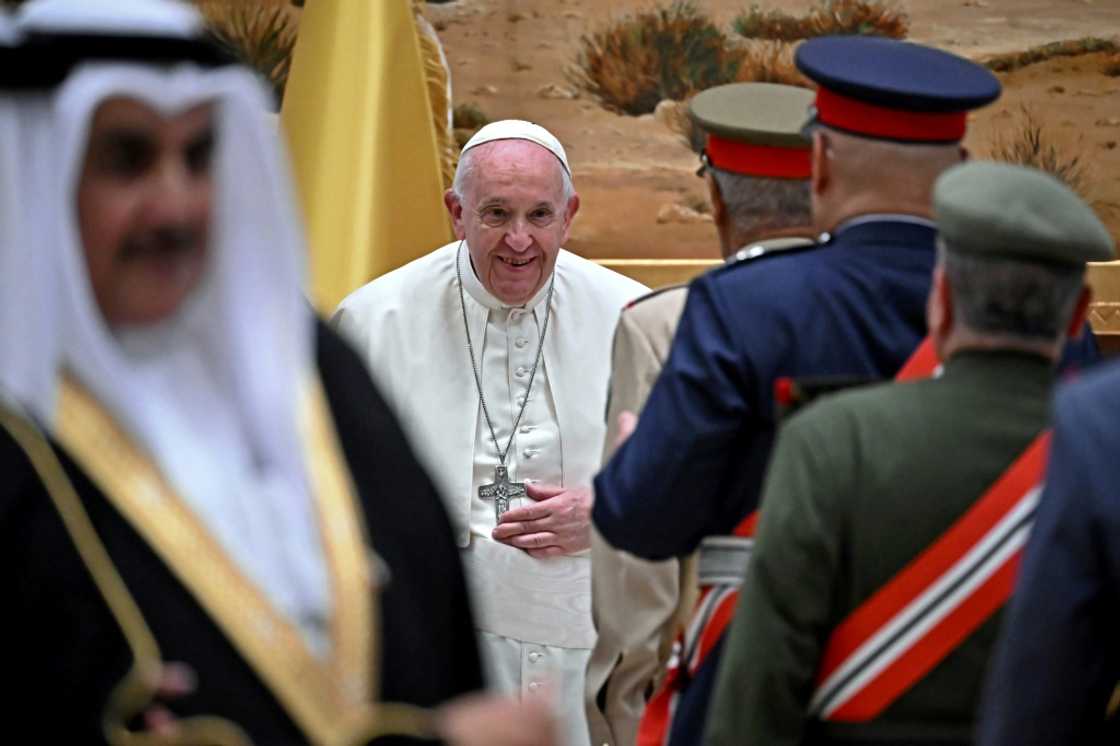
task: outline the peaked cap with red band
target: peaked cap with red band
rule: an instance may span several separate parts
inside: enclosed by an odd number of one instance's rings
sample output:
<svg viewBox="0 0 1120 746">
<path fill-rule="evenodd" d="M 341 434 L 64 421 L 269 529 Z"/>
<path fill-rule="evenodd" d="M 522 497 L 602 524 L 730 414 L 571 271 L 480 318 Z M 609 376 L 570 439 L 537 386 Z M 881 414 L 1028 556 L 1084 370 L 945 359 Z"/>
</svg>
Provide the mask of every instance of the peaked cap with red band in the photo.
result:
<svg viewBox="0 0 1120 746">
<path fill-rule="evenodd" d="M 905 143 L 952 143 L 960 141 L 965 135 L 967 112 L 993 102 L 1001 93 L 1000 82 L 989 70 L 973 62 L 941 50 L 912 43 L 873 37 L 845 36 L 810 39 L 798 48 L 795 59 L 798 70 L 820 85 L 808 125 L 818 124 L 850 134 Z"/>
<path fill-rule="evenodd" d="M 810 174 L 810 142 L 800 131 L 813 99 L 813 93 L 805 88 L 765 83 L 735 83 L 707 89 L 693 98 L 690 104 L 690 112 L 694 122 L 707 134 L 705 151 L 708 164 L 717 169 L 757 177 L 789 179 L 808 179 Z"/>
</svg>

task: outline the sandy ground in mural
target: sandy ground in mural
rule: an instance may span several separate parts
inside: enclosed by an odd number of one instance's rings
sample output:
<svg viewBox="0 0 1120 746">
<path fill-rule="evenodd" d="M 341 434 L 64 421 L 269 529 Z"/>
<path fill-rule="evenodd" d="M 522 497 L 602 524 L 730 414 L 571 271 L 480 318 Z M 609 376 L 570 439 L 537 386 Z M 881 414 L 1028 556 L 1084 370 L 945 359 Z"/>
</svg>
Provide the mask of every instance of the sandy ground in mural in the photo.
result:
<svg viewBox="0 0 1120 746">
<path fill-rule="evenodd" d="M 563 71 L 576 59 L 581 35 L 613 16 L 650 6 L 650 0 L 458 0 L 444 5 L 428 5 L 428 16 L 439 28 L 452 71 L 455 103 L 476 103 L 491 119 L 518 117 L 536 120 L 553 130 L 568 148 L 583 205 L 568 246 L 589 258 L 716 256 L 716 239 L 711 223 L 673 206 L 696 207 L 707 197 L 703 182 L 694 176 L 696 158 L 679 138 L 651 115 L 635 117 L 612 114 L 575 89 Z M 1000 75 L 1006 90 L 1001 100 L 974 115 L 967 144 L 978 155 L 987 152 L 993 139 L 1016 125 L 1026 104 L 1056 144 L 1089 164 L 1093 199 L 1115 235 L 1120 239 L 1120 78 L 1101 73 L 1102 55 L 1087 55 L 1074 58 L 1059 58 Z M 1120 0 L 910 0 L 901 4 L 911 16 L 911 40 L 933 44 L 972 58 L 1020 50 L 1062 39 L 1120 34 Z M 747 0 L 701 0 L 698 4 L 724 25 L 751 3 Z M 810 1 L 759 4 L 794 11 L 809 7 Z M 679 215 L 661 223 L 667 213 Z"/>
</svg>

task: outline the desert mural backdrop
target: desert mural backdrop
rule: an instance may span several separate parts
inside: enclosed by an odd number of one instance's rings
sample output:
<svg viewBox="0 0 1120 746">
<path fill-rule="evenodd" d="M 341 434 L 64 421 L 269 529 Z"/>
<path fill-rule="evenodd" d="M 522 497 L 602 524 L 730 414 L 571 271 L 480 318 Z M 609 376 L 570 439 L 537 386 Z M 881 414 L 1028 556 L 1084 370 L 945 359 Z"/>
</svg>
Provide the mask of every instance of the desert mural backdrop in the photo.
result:
<svg viewBox="0 0 1120 746">
<path fill-rule="evenodd" d="M 454 138 L 461 142 L 486 121 L 514 117 L 534 120 L 550 128 L 567 147 L 582 205 L 568 248 L 592 259 L 715 259 L 717 249 L 703 182 L 694 176 L 697 160 L 685 107 L 689 98 L 703 88 L 740 79 L 807 84 L 792 67 L 792 51 L 803 38 L 830 33 L 878 34 L 934 45 L 987 64 L 1000 77 L 1005 89 L 1000 101 L 972 115 L 966 145 L 975 156 L 1038 165 L 1065 180 L 1091 202 L 1115 236 L 1120 239 L 1120 0 L 796 0 L 749 3 L 739 0 L 432 0 L 415 6 L 439 39 L 450 78 Z M 272 79 L 281 92 L 304 3 L 283 0 L 197 0 L 223 38 Z M 1099 335 L 1120 330 L 1120 271 L 1108 265 L 1092 271 L 1098 298 L 1093 321 Z"/>
</svg>

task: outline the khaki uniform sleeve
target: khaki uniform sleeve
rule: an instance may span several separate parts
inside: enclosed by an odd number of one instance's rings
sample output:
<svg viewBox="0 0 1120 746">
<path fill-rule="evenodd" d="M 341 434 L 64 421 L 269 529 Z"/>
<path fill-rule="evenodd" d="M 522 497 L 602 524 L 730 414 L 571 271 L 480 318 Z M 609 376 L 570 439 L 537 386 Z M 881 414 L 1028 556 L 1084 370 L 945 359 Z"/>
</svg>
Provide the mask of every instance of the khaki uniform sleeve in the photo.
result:
<svg viewBox="0 0 1120 746">
<path fill-rule="evenodd" d="M 676 626 L 681 587 L 678 561 L 648 562 L 610 547 L 593 528 L 591 552 L 592 562 L 592 607 L 598 638 L 588 666 L 586 702 L 593 746 L 634 743 L 640 718 L 652 683 L 663 667 Z M 631 313 L 623 312 L 614 337 L 604 463 L 613 453 L 618 432 L 617 419 L 621 411 L 639 412 L 663 365 L 645 332 L 634 322 Z"/>
<path fill-rule="evenodd" d="M 756 544 L 722 656 L 705 733 L 705 746 L 741 744 L 749 733 L 750 742 L 775 746 L 795 746 L 801 743 L 818 662 L 827 635 L 838 570 L 840 518 L 834 506 L 841 503 L 851 472 L 829 452 L 829 441 L 833 436 L 810 410 L 781 431 L 765 484 Z"/>
</svg>

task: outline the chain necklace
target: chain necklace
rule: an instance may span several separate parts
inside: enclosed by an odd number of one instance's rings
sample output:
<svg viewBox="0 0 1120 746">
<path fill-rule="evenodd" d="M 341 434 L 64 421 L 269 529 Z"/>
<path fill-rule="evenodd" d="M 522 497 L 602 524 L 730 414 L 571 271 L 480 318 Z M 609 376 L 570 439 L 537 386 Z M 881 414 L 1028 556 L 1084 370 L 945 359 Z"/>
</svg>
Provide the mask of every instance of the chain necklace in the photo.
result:
<svg viewBox="0 0 1120 746">
<path fill-rule="evenodd" d="M 504 449 L 500 445 L 488 409 L 482 385 L 479 365 L 476 361 L 466 308 L 461 269 L 461 251 L 463 243 L 461 239 L 456 252 L 456 271 L 463 322 L 471 364 L 483 414 L 499 459 L 499 465 L 495 467 L 494 483 L 480 485 L 478 492 L 481 499 L 495 499 L 495 521 L 501 520 L 501 515 L 509 509 L 510 500 L 527 496 L 524 482 L 510 482 L 506 461 L 518 427 L 527 406 L 531 390 L 542 356 L 544 342 L 551 314 L 551 302 L 554 288 L 555 271 L 551 277 L 547 296 L 545 314 L 539 338 L 537 351 L 520 408 L 514 421 L 510 436 Z"/>
</svg>

